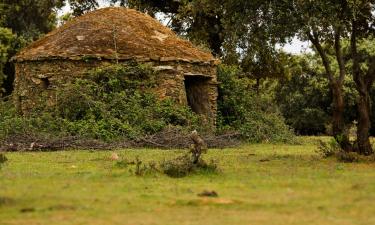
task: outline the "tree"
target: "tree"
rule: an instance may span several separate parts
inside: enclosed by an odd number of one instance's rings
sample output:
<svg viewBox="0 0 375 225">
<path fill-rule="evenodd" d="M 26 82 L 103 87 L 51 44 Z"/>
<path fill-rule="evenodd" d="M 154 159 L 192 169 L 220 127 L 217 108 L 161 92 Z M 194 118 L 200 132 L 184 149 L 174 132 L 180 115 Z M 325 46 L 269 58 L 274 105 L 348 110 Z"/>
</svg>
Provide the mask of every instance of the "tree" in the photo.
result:
<svg viewBox="0 0 375 225">
<path fill-rule="evenodd" d="M 11 52 L 12 44 L 14 41 L 15 37 L 11 30 L 7 28 L 0 27 L 0 93 L 4 91 L 1 87 L 3 86 L 3 82 L 6 78 L 6 74 L 4 74 L 4 68 L 8 60 L 9 56 L 8 57 L 10 50 Z"/>
<path fill-rule="evenodd" d="M 55 27 L 57 19 L 56 16 L 56 10 L 64 5 L 64 0 L 37 0 L 39 1 L 31 0 L 1 0 L 2 7 L 0 7 L 1 13 L 3 17 L 3 26 L 11 29 L 16 34 L 30 40 L 34 40 L 40 36 L 40 35 L 48 32 Z"/>
<path fill-rule="evenodd" d="M 89 11 L 96 9 L 99 5 L 98 1 L 96 0 L 67 0 L 73 12 L 72 13 L 73 16 L 79 16 Z"/>
<path fill-rule="evenodd" d="M 332 101 L 329 91 L 328 82 L 324 74 L 324 68 L 319 67 L 319 56 L 315 54 L 305 54 L 303 55 L 291 56 L 288 62 L 288 66 L 290 69 L 290 76 L 279 80 L 274 92 L 276 102 L 285 118 L 287 124 L 291 126 L 299 135 L 315 135 L 327 133 L 327 124 L 329 124 L 330 116 L 330 104 Z"/>
<path fill-rule="evenodd" d="M 370 117 L 371 109 L 371 103 L 370 92 L 375 79 L 375 54 L 368 55 L 364 49 L 358 50 L 358 46 L 360 42 L 364 42 L 371 40 L 372 43 L 364 46 L 371 47 L 373 42 L 372 36 L 374 32 L 373 24 L 375 19 L 373 13 L 375 1 L 355 0 L 349 2 L 351 8 L 350 21 L 348 21 L 351 26 L 350 38 L 352 59 L 352 71 L 353 79 L 356 84 L 356 88 L 359 94 L 357 105 L 358 105 L 358 122 L 357 135 L 358 153 L 365 155 L 369 155 L 373 153 L 373 150 L 369 140 L 369 133 L 371 125 Z M 370 35 L 371 39 L 367 39 Z"/>
<path fill-rule="evenodd" d="M 13 88 L 12 84 L 14 79 L 14 65 L 10 62 L 10 58 L 16 54 L 18 50 L 25 46 L 30 42 L 35 40 L 55 27 L 57 19 L 56 16 L 56 10 L 64 5 L 64 0 L 37 0 L 39 1 L 31 0 L 0 0 L 0 13 L 1 17 L 0 26 L 3 30 L 2 37 L 8 39 L 8 41 L 4 42 L 7 46 L 6 54 L 2 54 L 0 78 L 4 81 L 0 86 L 5 90 L 5 94 L 10 94 Z M 9 30 L 14 34 L 10 41 Z M 8 33 L 4 31 L 8 29 Z"/>
<path fill-rule="evenodd" d="M 224 11 L 221 5 L 224 0 L 181 0 L 183 1 L 171 0 L 156 1 L 150 0 L 107 0 L 113 3 L 117 3 L 123 6 L 137 9 L 137 10 L 145 12 L 155 17 L 158 12 L 164 13 L 169 19 L 168 25 L 177 33 L 187 36 L 190 40 L 198 45 L 206 46 L 211 50 L 213 54 L 219 57 L 222 56 L 223 32 L 222 20 Z"/>
<path fill-rule="evenodd" d="M 5 41 L 4 38 L 9 37 L 9 31 L 2 30 L 1 36 L 2 40 L 0 68 L 0 84 L 3 90 L 4 88 L 7 96 L 13 90 L 14 70 L 14 65 L 10 62 L 10 58 L 15 55 L 18 51 L 29 43 L 39 38 L 53 29 L 57 24 L 57 10 L 62 8 L 65 4 L 69 3 L 72 8 L 74 17 L 80 15 L 90 10 L 94 9 L 99 6 L 97 0 L 15 0 L 0 0 L 0 29 L 12 30 L 13 36 L 12 40 Z M 7 45 L 5 53 L 5 45 Z"/>
<path fill-rule="evenodd" d="M 274 92 L 277 103 L 286 120 L 287 124 L 293 127 L 298 134 L 306 135 L 331 134 L 332 130 L 331 123 L 332 107 L 332 94 L 329 87 L 329 82 L 325 74 L 325 69 L 321 62 L 321 58 L 315 50 L 314 52 L 290 56 L 287 64 L 289 71 L 289 76 L 283 79 L 279 80 Z M 346 123 L 352 127 L 353 123 L 357 116 L 356 107 L 356 101 L 357 95 L 354 82 L 352 79 L 350 70 L 343 83 L 343 89 L 345 106 L 345 110 L 343 116 Z M 335 57 L 334 48 L 327 49 L 328 57 L 332 65 L 332 71 L 336 74 L 339 69 L 335 61 Z M 345 58 L 350 55 L 348 40 L 343 40 L 343 53 Z M 347 60 L 346 67 L 350 69 L 351 62 Z"/>
<path fill-rule="evenodd" d="M 257 0 L 251 1 L 239 0 L 237 1 L 224 1 L 223 5 L 226 18 L 224 27 L 226 32 L 232 29 L 232 37 L 227 39 L 232 47 L 230 51 L 235 54 L 239 51 L 245 52 L 262 47 L 266 49 L 274 49 L 278 43 L 282 43 L 295 36 L 311 42 L 321 58 L 332 95 L 332 117 L 333 135 L 343 149 L 347 151 L 356 151 L 361 154 L 367 155 L 373 153 L 368 138 L 368 133 L 370 122 L 370 108 L 369 91 L 373 82 L 373 66 L 372 58 L 361 57 L 356 49 L 359 42 L 373 33 L 374 15 L 374 1 L 368 0 L 334 0 L 330 1 L 322 0 Z M 345 65 L 351 59 L 353 78 L 359 93 L 358 104 L 358 122 L 357 147 L 351 144 L 347 135 L 344 117 L 345 105 L 343 89 L 343 83 L 348 71 Z M 344 55 L 342 42 L 346 37 L 351 37 L 351 55 Z M 365 70 L 361 69 L 360 63 L 367 61 L 367 66 Z M 330 60 L 329 50 L 333 49 L 334 61 Z M 259 56 L 253 55 L 249 60 L 257 60 Z M 333 69 L 337 65 L 337 72 Z"/>
<path fill-rule="evenodd" d="M 283 17 L 292 19 L 287 25 L 291 32 L 297 35 L 303 40 L 307 40 L 311 42 L 318 53 L 322 62 L 332 95 L 332 129 L 333 135 L 343 149 L 350 150 L 351 146 L 347 132 L 345 130 L 345 122 L 343 117 L 345 106 L 343 88 L 343 83 L 346 75 L 345 62 L 342 45 L 342 38 L 346 33 L 344 19 L 346 14 L 347 6 L 340 0 L 329 1 L 321 0 L 303 1 L 305 0 L 291 0 L 275 3 L 274 13 L 281 12 Z M 335 64 L 330 61 L 329 54 L 329 49 L 333 45 L 335 61 L 339 68 L 336 74 L 333 68 Z"/>
<path fill-rule="evenodd" d="M 358 49 L 359 42 L 369 37 L 375 31 L 372 25 L 374 21 L 373 11 L 375 2 L 370 0 L 338 0 L 330 1 L 316 0 L 312 1 L 297 0 L 293 1 L 287 1 L 286 14 L 287 15 L 297 19 L 293 25 L 296 29 L 296 33 L 302 38 L 306 40 L 310 40 L 321 57 L 323 63 L 333 96 L 333 128 L 334 136 L 344 150 L 348 151 L 352 150 L 364 155 L 368 155 L 374 153 L 369 141 L 370 115 L 371 104 L 369 95 L 375 76 L 375 61 L 374 57 L 359 53 Z M 352 60 L 352 74 L 359 96 L 357 101 L 358 113 L 357 146 L 352 146 L 344 130 L 343 114 L 345 107 L 343 96 L 343 82 L 347 72 L 345 65 L 347 60 Z M 334 74 L 331 63 L 328 57 L 327 50 L 332 45 L 335 53 L 335 63 L 337 63 L 339 70 L 338 74 Z M 343 39 L 350 37 L 350 47 L 351 55 L 347 58 L 344 57 L 342 44 Z M 361 68 L 360 63 L 366 64 L 365 69 Z"/>
</svg>

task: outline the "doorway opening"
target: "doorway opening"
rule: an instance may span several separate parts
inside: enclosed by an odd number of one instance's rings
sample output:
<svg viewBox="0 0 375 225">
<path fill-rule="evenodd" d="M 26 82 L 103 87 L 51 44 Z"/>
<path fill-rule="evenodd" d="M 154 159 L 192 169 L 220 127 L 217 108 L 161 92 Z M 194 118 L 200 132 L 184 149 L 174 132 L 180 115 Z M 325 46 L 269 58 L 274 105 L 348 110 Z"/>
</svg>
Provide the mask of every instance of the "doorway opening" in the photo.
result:
<svg viewBox="0 0 375 225">
<path fill-rule="evenodd" d="M 200 76 L 194 75 L 196 76 L 185 76 L 185 82 L 184 80 L 188 106 L 192 109 L 192 111 L 198 114 L 202 114 L 207 116 L 208 117 L 211 115 L 210 110 L 211 110 L 209 98 L 209 84 L 210 78 L 204 76 Z"/>
</svg>

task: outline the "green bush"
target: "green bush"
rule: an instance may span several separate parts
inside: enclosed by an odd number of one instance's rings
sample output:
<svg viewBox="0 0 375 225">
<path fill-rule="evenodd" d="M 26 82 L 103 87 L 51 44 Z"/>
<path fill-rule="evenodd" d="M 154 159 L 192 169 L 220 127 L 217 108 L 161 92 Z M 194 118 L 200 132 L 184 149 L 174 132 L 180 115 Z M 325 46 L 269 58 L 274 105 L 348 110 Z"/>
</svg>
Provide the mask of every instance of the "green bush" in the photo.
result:
<svg viewBox="0 0 375 225">
<path fill-rule="evenodd" d="M 338 153 L 342 151 L 342 150 L 337 142 L 333 137 L 329 142 L 325 142 L 321 140 L 319 140 L 318 144 L 318 148 L 317 153 L 321 155 L 324 158 L 332 157 L 337 155 Z"/>
<path fill-rule="evenodd" d="M 193 161 L 193 157 L 189 154 L 185 154 L 180 156 L 173 159 L 167 160 L 162 161 L 159 166 L 160 167 L 160 171 L 170 177 L 177 178 L 179 178 L 187 176 L 190 174 L 198 172 L 215 173 L 218 171 L 218 166 L 216 162 L 215 161 L 211 161 L 208 163 L 201 158 L 195 163 Z"/>
<path fill-rule="evenodd" d="M 3 83 L 6 78 L 6 74 L 4 72 L 5 65 L 8 61 L 10 57 L 10 53 L 11 53 L 16 36 L 14 35 L 10 29 L 2 27 L 0 27 L 0 97 L 3 93 L 4 89 Z"/>
<path fill-rule="evenodd" d="M 171 125 L 194 129 L 198 127 L 200 118 L 188 108 L 177 104 L 171 99 L 160 100 L 149 90 L 157 84 L 155 74 L 151 67 L 134 63 L 123 65 L 113 65 L 96 69 L 89 71 L 85 77 L 79 78 L 56 89 L 56 103 L 54 107 L 46 106 L 48 96 L 41 96 L 39 105 L 27 116 L 19 116 L 9 102 L 1 102 L 0 109 L 0 137 L 4 138 L 11 135 L 26 134 L 65 136 L 76 136 L 110 141 L 123 138 L 132 139 L 149 134 L 154 134 Z"/>
<path fill-rule="evenodd" d="M 243 139 L 244 139 L 250 142 L 294 142 L 294 135 L 292 131 L 285 123 L 283 118 L 273 102 L 268 98 L 263 96 L 250 88 L 250 80 L 245 78 L 239 78 L 237 74 L 240 74 L 239 68 L 227 66 L 220 66 L 218 69 L 218 79 L 220 83 L 219 88 L 218 111 L 218 126 L 219 130 L 225 130 L 230 129 L 239 131 Z"/>
<path fill-rule="evenodd" d="M 187 107 L 177 104 L 171 99 L 160 100 L 150 91 L 156 84 L 156 75 L 150 66 L 135 64 L 121 64 L 98 68 L 90 71 L 83 77 L 63 85 L 55 90 L 55 107 L 45 106 L 48 96 L 40 96 L 40 103 L 26 116 L 20 116 L 9 102 L 0 102 L 0 139 L 5 139 L 10 136 L 25 135 L 47 138 L 51 137 L 55 138 L 71 136 L 106 141 L 112 141 L 124 139 L 137 140 L 142 136 L 155 134 L 171 126 L 177 127 L 187 130 L 197 129 L 203 131 L 209 129 L 201 125 L 201 118 Z M 223 132 L 229 130 L 239 131 L 243 139 L 252 142 L 266 141 L 271 142 L 285 142 L 293 140 L 293 133 L 285 124 L 278 111 L 270 100 L 248 88 L 248 80 L 236 77 L 239 71 L 233 67 L 221 66 L 218 71 L 219 87 L 218 114 L 218 131 Z"/>
<path fill-rule="evenodd" d="M 298 135 L 312 135 L 331 134 L 330 130 L 332 119 L 332 95 L 330 91 L 329 83 L 326 77 L 324 68 L 321 64 L 319 55 L 306 54 L 305 55 L 291 56 L 288 65 L 290 72 L 289 76 L 280 80 L 274 90 L 275 100 L 288 125 L 290 125 Z M 357 115 L 356 103 L 357 95 L 354 82 L 350 76 L 346 76 L 344 80 L 343 92 L 344 94 L 345 110 L 343 115 L 345 123 L 350 125 Z M 338 73 L 337 64 L 333 69 L 335 73 Z"/>
</svg>

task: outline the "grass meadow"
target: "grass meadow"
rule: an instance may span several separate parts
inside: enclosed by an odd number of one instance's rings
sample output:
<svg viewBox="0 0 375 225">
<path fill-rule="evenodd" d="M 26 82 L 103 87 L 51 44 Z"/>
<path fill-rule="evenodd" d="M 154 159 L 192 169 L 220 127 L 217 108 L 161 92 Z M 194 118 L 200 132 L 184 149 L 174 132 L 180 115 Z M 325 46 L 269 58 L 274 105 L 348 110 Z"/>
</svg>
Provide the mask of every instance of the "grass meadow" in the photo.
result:
<svg viewBox="0 0 375 225">
<path fill-rule="evenodd" d="M 342 163 L 332 159 L 324 159 L 317 154 L 316 138 L 300 138 L 301 145 L 269 144 L 247 144 L 235 148 L 221 149 L 210 149 L 203 159 L 207 160 L 214 159 L 219 166 L 219 172 L 198 172 L 183 178 L 172 178 L 157 172 L 138 176 L 134 175 L 134 166 L 119 166 L 117 162 L 110 159 L 111 153 L 116 152 L 121 159 L 133 160 L 137 157 L 144 163 L 151 161 L 157 162 L 182 154 L 184 150 L 130 149 L 107 151 L 74 150 L 51 152 L 14 152 L 6 153 L 8 161 L 0 170 L 0 225 L 22 225 L 51 224 L 58 225 L 85 224 L 96 225 L 117 224 L 121 225 L 158 224 L 162 225 L 191 224 L 246 224 L 257 225 L 273 224 L 278 225 L 311 224 L 328 225 L 375 224 L 375 163 Z M 218 197 L 201 197 L 197 195 L 205 190 L 217 192 Z"/>
</svg>

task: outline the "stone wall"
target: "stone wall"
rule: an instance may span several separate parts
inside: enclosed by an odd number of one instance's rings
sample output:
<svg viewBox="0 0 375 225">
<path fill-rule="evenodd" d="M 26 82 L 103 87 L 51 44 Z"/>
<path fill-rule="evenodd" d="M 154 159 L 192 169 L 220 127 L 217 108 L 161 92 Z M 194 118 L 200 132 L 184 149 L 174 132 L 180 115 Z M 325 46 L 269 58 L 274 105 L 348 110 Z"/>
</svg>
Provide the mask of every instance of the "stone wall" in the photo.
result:
<svg viewBox="0 0 375 225">
<path fill-rule="evenodd" d="M 14 96 L 15 103 L 22 113 L 26 113 L 36 105 L 40 96 L 45 95 L 50 96 L 48 105 L 54 105 L 54 89 L 65 83 L 73 81 L 75 78 L 84 76 L 88 70 L 98 67 L 112 64 L 112 61 L 88 59 L 86 60 L 53 60 L 31 61 L 16 62 L 16 72 Z M 168 61 L 148 61 L 143 63 L 152 65 L 158 73 L 158 86 L 153 90 L 161 99 L 169 97 L 175 99 L 179 104 L 187 105 L 187 99 L 184 81 L 185 77 L 191 77 L 195 76 L 206 77 L 205 82 L 205 86 L 209 100 L 210 113 L 206 113 L 206 118 L 214 124 L 216 120 L 217 102 L 217 92 L 216 65 L 205 63 L 195 63 Z"/>
</svg>

